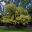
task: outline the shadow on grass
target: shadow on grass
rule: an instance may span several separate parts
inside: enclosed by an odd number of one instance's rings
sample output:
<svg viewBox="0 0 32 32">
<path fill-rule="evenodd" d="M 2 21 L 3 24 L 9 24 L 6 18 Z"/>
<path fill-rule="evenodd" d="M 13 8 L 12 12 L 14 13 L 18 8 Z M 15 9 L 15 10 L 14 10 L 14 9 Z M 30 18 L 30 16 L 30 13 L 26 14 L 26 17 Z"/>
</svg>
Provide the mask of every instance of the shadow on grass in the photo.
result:
<svg viewBox="0 0 32 32">
<path fill-rule="evenodd" d="M 27 28 L 10 28 L 12 29 L 9 28 L 7 29 L 2 29 L 0 30 L 9 31 L 23 31 Z"/>
<path fill-rule="evenodd" d="M 17 31 L 21 32 L 19 31 L 26 32 L 32 32 L 32 30 L 29 30 L 25 28 L 10 28 L 12 29 L 8 28 L 10 29 L 0 29 L 0 31 L 8 32 L 11 31 L 9 32 L 13 31 L 11 32 L 16 31 L 17 32 Z"/>
</svg>

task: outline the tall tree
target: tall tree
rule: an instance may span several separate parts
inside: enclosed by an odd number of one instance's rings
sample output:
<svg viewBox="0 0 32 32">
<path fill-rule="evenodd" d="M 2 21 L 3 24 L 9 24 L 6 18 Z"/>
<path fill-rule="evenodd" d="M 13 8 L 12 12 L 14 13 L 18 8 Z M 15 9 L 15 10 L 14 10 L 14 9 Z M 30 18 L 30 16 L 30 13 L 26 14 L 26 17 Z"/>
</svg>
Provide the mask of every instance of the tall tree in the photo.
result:
<svg viewBox="0 0 32 32">
<path fill-rule="evenodd" d="M 25 7 L 27 3 L 28 5 L 29 1 L 30 0 L 22 0 L 20 6 L 21 6 Z"/>
</svg>

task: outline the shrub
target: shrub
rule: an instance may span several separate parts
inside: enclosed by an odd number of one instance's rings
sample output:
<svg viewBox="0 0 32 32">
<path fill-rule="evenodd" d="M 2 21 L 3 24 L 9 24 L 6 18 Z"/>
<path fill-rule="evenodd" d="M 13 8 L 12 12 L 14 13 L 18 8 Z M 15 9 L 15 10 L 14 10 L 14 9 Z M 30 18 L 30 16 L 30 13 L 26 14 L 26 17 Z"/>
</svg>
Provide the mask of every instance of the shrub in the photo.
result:
<svg viewBox="0 0 32 32">
<path fill-rule="evenodd" d="M 2 22 L 4 23 L 8 23 L 16 25 L 18 22 L 18 24 L 21 23 L 24 25 L 25 24 L 29 22 L 30 22 L 31 17 L 28 15 L 28 11 L 22 7 L 16 7 L 15 4 L 11 3 L 13 4 L 10 4 L 6 5 L 6 11 L 4 12 L 7 12 L 9 16 L 1 17 L 3 18 Z M 11 15 L 12 15 L 12 16 L 11 17 Z"/>
<path fill-rule="evenodd" d="M 16 15 L 23 15 L 21 14 L 25 15 L 28 15 L 28 11 L 22 7 L 17 7 L 16 10 Z"/>
<path fill-rule="evenodd" d="M 5 24 L 9 23 L 15 25 L 18 23 L 19 25 L 20 23 L 24 25 L 29 24 L 27 23 L 31 21 L 31 17 L 28 15 L 19 15 L 21 16 L 17 16 L 15 21 L 13 15 L 12 17 L 8 16 L 3 16 L 2 19 L 2 23 L 6 23 Z"/>
<path fill-rule="evenodd" d="M 16 18 L 17 23 L 22 23 L 23 25 L 27 24 L 29 24 L 27 23 L 31 21 L 31 17 L 28 15 L 24 16 L 26 15 L 19 15 L 21 16 L 17 17 Z"/>
<path fill-rule="evenodd" d="M 12 3 L 11 4 L 7 4 L 5 8 L 5 12 L 6 12 L 10 15 L 14 15 L 16 10 L 16 5 Z"/>
<path fill-rule="evenodd" d="M 11 24 L 16 25 L 16 20 L 13 19 L 14 18 L 13 16 L 11 17 L 10 16 L 4 16 L 2 17 L 2 23 L 5 23 L 7 25 L 8 22 L 9 25 Z M 11 23 L 9 24 L 9 23 Z"/>
<path fill-rule="evenodd" d="M 2 22 L 5 23 L 10 23 L 10 21 L 14 21 L 12 20 L 14 19 L 9 16 L 3 16 L 2 18 Z"/>
</svg>

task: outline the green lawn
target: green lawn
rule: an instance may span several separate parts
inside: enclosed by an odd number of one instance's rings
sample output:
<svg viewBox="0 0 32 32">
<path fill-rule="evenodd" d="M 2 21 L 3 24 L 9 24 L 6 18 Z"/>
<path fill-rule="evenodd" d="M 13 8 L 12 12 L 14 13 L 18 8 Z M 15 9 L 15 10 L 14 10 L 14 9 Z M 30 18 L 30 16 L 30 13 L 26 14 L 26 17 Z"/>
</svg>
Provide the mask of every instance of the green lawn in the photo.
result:
<svg viewBox="0 0 32 32">
<path fill-rule="evenodd" d="M 26 29 L 0 29 L 0 32 L 31 32 L 32 30 Z"/>
</svg>

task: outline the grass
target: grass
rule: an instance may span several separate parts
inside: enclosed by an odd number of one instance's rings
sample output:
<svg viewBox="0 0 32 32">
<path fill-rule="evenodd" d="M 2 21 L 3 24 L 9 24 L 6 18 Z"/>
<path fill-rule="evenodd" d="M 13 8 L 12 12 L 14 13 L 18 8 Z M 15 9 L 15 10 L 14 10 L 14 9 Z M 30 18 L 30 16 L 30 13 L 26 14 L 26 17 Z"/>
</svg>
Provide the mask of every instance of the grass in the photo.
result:
<svg viewBox="0 0 32 32">
<path fill-rule="evenodd" d="M 32 30 L 26 29 L 0 29 L 0 32 L 32 32 Z"/>
</svg>

